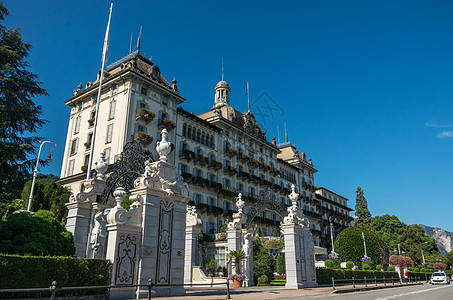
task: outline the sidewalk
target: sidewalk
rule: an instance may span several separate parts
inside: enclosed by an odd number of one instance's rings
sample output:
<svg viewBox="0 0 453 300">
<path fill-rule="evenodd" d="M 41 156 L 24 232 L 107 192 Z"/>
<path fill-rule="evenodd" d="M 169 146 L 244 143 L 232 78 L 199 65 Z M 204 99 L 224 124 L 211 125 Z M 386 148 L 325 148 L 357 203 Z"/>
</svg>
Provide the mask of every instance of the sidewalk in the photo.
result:
<svg viewBox="0 0 453 300">
<path fill-rule="evenodd" d="M 392 288 L 402 286 L 408 286 L 408 284 L 404 284 L 400 285 L 399 282 L 393 286 L 387 283 L 385 287 L 382 283 L 377 286 L 374 284 L 368 284 L 367 288 L 363 284 L 356 285 L 355 290 L 352 285 L 337 286 L 334 291 L 331 286 L 323 286 L 315 288 L 308 288 L 296 290 L 288 290 L 283 287 L 252 287 L 230 288 L 230 293 L 231 299 L 251 300 L 274 299 L 298 297 L 302 296 L 319 295 L 335 293 L 346 293 L 350 292 L 385 288 Z M 153 297 L 153 299 L 163 299 L 167 300 L 182 299 L 196 300 L 211 299 L 215 300 L 220 299 L 226 299 L 226 288 L 192 287 L 186 287 L 186 296 L 170 297 Z"/>
</svg>

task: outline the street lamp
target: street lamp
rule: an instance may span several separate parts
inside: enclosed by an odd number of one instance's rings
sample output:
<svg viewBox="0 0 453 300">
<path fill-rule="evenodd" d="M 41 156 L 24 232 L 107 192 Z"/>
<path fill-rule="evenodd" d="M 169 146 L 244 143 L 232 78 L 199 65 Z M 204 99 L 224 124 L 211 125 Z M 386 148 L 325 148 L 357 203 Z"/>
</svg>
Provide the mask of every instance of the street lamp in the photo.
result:
<svg viewBox="0 0 453 300">
<path fill-rule="evenodd" d="M 52 160 L 51 155 L 52 150 L 56 147 L 56 145 L 49 141 L 45 141 L 41 143 L 39 150 L 35 168 L 33 172 L 33 177 L 31 189 L 29 197 L 28 205 L 27 210 L 28 211 L 30 212 L 33 195 L 35 182 L 36 178 L 38 174 L 39 157 L 40 157 L 42 146 L 47 143 L 51 144 L 51 146 L 49 146 L 49 154 L 46 160 L 48 162 L 50 162 Z"/>
<path fill-rule="evenodd" d="M 427 277 L 426 271 L 426 267 L 424 255 L 422 247 L 422 243 L 420 241 L 420 247 L 422 255 L 423 264 L 425 276 L 425 281 L 428 282 Z M 428 244 L 428 242 L 423 242 L 423 244 Z"/>
</svg>

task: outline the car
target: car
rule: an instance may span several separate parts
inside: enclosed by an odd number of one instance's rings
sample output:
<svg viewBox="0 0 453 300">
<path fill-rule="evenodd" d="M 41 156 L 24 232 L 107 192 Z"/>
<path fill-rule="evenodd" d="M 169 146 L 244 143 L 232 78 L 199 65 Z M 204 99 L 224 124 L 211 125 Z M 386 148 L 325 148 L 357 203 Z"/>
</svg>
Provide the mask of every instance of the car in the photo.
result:
<svg viewBox="0 0 453 300">
<path fill-rule="evenodd" d="M 431 277 L 431 284 L 435 285 L 436 284 L 450 284 L 450 279 L 446 274 L 445 272 L 434 272 Z"/>
</svg>

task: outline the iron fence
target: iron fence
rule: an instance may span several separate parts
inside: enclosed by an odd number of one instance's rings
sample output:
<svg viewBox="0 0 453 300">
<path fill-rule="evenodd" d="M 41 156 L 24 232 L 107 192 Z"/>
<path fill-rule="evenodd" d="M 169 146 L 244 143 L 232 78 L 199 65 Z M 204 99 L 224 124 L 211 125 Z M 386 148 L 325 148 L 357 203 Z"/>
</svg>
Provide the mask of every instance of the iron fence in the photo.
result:
<svg viewBox="0 0 453 300">
<path fill-rule="evenodd" d="M 46 292 L 50 293 L 50 299 L 55 300 L 57 292 L 65 291 L 84 290 L 107 289 L 109 292 L 113 289 L 128 288 L 147 287 L 148 291 L 148 299 L 152 299 L 152 293 L 153 289 L 160 287 L 181 287 L 188 286 L 192 287 L 197 286 L 204 287 L 221 286 L 226 285 L 226 299 L 231 299 L 229 290 L 230 280 L 228 279 L 224 282 L 217 283 L 201 284 L 154 284 L 150 278 L 146 284 L 139 284 L 125 285 L 117 286 L 119 285 L 96 286 L 65 287 L 59 287 L 56 281 L 53 281 L 49 288 L 36 288 L 14 289 L 0 289 L 0 295 L 3 293 L 15 293 L 38 292 Z"/>
<path fill-rule="evenodd" d="M 378 286 L 378 284 L 383 284 L 383 286 L 392 285 L 390 286 L 395 286 L 395 282 L 398 285 L 408 284 L 414 284 L 421 283 L 420 277 L 411 277 L 403 279 L 403 280 L 398 277 L 396 278 L 393 277 L 389 278 L 384 277 L 380 278 L 376 277 L 372 278 L 363 277 L 365 278 L 356 278 L 352 277 L 351 279 L 336 279 L 332 276 L 332 287 L 334 291 L 338 286 L 348 284 L 352 284 L 353 289 L 357 289 L 362 288 L 356 286 L 363 285 L 364 287 L 373 286 Z"/>
</svg>

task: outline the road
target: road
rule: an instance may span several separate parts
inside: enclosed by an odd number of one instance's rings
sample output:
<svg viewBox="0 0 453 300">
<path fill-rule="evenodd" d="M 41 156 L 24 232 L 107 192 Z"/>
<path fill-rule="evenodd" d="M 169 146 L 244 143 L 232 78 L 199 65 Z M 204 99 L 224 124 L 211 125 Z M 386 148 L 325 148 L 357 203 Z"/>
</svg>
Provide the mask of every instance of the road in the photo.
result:
<svg viewBox="0 0 453 300">
<path fill-rule="evenodd" d="M 424 285 L 418 285 L 414 286 L 390 288 L 360 292 L 356 292 L 339 294 L 330 294 L 307 296 L 300 297 L 282 298 L 287 300 L 306 299 L 318 299 L 341 300 L 352 300 L 365 299 L 384 300 L 395 299 L 402 300 L 406 299 L 415 300 L 422 300 L 453 299 L 453 285 L 438 285 L 434 286 L 426 284 Z"/>
</svg>

